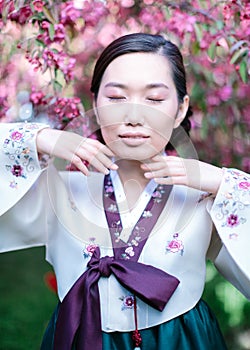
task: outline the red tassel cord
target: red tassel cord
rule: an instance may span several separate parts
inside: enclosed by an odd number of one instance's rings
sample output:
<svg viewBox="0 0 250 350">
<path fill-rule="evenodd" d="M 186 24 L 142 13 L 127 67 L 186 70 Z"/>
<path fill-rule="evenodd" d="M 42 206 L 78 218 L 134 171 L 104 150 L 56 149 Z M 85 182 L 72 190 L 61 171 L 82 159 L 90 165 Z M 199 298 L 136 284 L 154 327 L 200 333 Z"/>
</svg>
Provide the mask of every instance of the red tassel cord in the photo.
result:
<svg viewBox="0 0 250 350">
<path fill-rule="evenodd" d="M 133 349 L 135 350 L 139 350 L 141 349 L 140 346 L 142 342 L 141 334 L 140 333 L 138 329 L 137 311 L 137 307 L 136 298 L 134 295 L 134 313 L 135 327 L 135 331 L 133 331 L 132 335 L 132 339 L 134 343 L 135 348 Z"/>
</svg>

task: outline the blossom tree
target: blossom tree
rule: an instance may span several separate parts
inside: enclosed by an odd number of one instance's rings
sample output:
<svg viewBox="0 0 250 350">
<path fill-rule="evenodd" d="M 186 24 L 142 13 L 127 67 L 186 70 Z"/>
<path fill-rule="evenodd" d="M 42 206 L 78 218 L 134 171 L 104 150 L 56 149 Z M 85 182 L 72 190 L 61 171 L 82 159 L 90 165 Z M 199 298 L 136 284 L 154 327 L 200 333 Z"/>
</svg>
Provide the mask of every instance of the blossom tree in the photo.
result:
<svg viewBox="0 0 250 350">
<path fill-rule="evenodd" d="M 0 0 L 0 54 L 0 121 L 34 120 L 45 121 L 54 127 L 62 129 L 73 119 L 84 114 L 84 110 L 90 108 L 90 78 L 96 57 L 107 44 L 120 35 L 136 32 L 160 33 L 176 43 L 183 53 L 188 74 L 188 84 L 194 113 L 192 119 L 193 130 L 192 136 L 200 157 L 209 161 L 227 166 L 232 164 L 250 172 L 249 140 L 250 118 L 250 104 L 249 100 L 250 88 L 248 82 L 250 70 L 250 4 L 248 0 L 217 1 L 213 0 L 176 1 L 130 0 L 81 0 L 67 1 L 35 0 L 31 1 L 21 0 Z M 85 136 L 90 133 L 87 122 L 82 125 Z"/>
</svg>

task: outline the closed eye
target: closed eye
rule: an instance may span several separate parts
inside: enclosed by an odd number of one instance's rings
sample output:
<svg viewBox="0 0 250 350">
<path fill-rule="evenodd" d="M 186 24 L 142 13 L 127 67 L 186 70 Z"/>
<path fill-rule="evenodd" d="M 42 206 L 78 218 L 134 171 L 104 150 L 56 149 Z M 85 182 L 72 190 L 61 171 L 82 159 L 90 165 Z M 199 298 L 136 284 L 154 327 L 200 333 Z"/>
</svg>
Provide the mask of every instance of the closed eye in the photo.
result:
<svg viewBox="0 0 250 350">
<path fill-rule="evenodd" d="M 147 98 L 148 101 L 152 103 L 160 103 L 164 101 L 164 99 L 160 98 Z"/>
<path fill-rule="evenodd" d="M 126 99 L 126 97 L 122 96 L 108 96 L 108 99 L 111 101 L 115 101 L 113 102 L 120 101 L 118 102 L 122 101 L 125 101 Z"/>
</svg>

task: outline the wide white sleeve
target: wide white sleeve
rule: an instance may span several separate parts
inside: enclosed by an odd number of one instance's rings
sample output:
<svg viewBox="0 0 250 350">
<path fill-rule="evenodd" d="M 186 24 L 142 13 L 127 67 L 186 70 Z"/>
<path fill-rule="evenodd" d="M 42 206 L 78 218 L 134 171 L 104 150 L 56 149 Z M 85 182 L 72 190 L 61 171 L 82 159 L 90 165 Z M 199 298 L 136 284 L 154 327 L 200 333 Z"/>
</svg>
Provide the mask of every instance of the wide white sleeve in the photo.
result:
<svg viewBox="0 0 250 350">
<path fill-rule="evenodd" d="M 44 202 L 46 186 L 45 173 L 38 158 L 36 147 L 36 138 L 37 132 L 47 126 L 42 124 L 26 123 L 0 123 L 0 191 L 1 195 L 0 208 L 0 251 L 6 251 L 44 244 L 46 240 L 46 235 L 44 223 L 45 219 Z"/>
<path fill-rule="evenodd" d="M 210 210 L 210 214 L 222 243 L 222 247 L 214 261 L 215 265 L 222 275 L 227 279 L 250 300 L 250 257 L 249 253 L 250 249 L 250 176 L 244 172 L 234 169 L 224 169 L 224 176 L 217 195 Z"/>
</svg>

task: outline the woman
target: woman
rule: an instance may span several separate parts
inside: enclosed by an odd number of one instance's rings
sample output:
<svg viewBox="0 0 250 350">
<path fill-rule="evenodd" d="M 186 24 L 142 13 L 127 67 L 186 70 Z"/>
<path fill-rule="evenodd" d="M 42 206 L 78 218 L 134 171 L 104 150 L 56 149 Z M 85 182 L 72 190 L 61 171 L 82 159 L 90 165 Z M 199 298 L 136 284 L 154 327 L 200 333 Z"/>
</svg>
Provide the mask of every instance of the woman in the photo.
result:
<svg viewBox="0 0 250 350">
<path fill-rule="evenodd" d="M 3 204 L 1 226 L 3 251 L 37 245 L 45 244 L 47 249 L 46 259 L 54 266 L 58 284 L 59 304 L 45 334 L 41 349 L 109 349 L 121 350 L 138 349 L 148 350 L 173 349 L 227 349 L 216 321 L 205 302 L 200 300 L 205 282 L 206 258 L 213 260 L 218 270 L 246 296 L 250 299 L 250 264 L 247 258 L 249 245 L 247 212 L 249 204 L 250 177 L 241 171 L 222 169 L 196 160 L 165 155 L 165 148 L 180 142 L 190 158 L 196 156 L 186 135 L 190 127 L 189 119 L 190 114 L 185 75 L 181 54 L 176 46 L 159 35 L 131 34 L 117 39 L 106 48 L 97 62 L 92 80 L 93 106 L 104 142 L 84 138 L 72 132 L 53 130 L 43 125 L 32 124 L 2 125 L 1 139 L 3 144 L 3 176 L 7 201 Z M 58 173 L 51 163 L 42 170 L 36 152 L 67 159 L 81 171 Z M 86 166 L 86 161 L 98 172 L 90 172 Z M 212 235 L 213 221 L 218 233 Z"/>
</svg>

